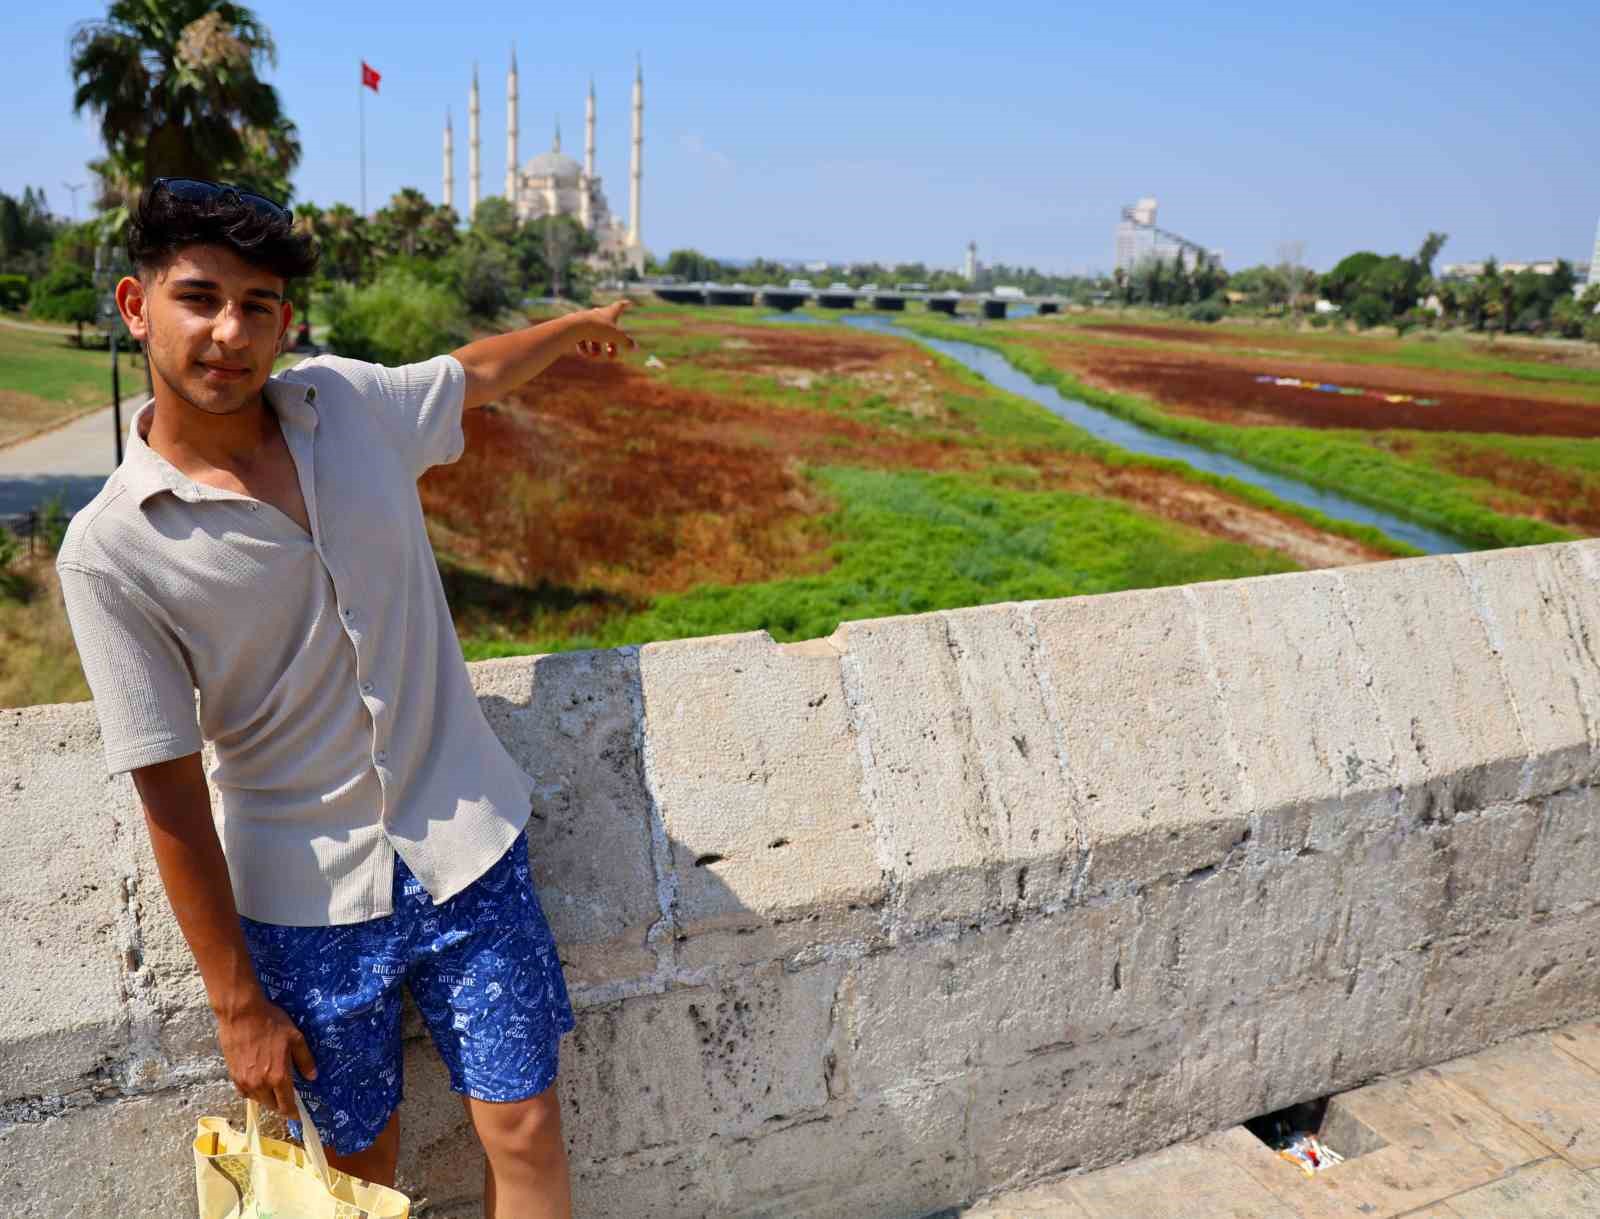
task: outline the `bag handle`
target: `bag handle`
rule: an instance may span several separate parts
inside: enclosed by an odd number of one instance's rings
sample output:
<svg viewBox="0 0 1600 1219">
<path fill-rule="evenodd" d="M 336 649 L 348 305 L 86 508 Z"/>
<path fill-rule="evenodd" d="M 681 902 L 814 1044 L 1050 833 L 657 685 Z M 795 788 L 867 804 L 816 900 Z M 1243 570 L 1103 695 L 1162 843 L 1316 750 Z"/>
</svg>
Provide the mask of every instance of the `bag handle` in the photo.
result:
<svg viewBox="0 0 1600 1219">
<path fill-rule="evenodd" d="M 301 1126 L 302 1144 L 307 1156 L 325 1189 L 332 1191 L 331 1171 L 315 1125 L 306 1109 L 297 1089 L 294 1096 Z M 247 1100 L 246 1129 L 248 1151 L 253 1156 L 262 1155 L 259 1105 L 253 1100 Z"/>
</svg>

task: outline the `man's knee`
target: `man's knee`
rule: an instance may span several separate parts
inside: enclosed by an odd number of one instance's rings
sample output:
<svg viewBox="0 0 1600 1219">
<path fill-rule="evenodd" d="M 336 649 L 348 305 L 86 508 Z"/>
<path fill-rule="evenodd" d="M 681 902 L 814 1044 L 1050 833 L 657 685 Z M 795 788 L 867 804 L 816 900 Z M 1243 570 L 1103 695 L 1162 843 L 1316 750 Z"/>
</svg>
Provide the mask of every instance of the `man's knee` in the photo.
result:
<svg viewBox="0 0 1600 1219">
<path fill-rule="evenodd" d="M 475 1100 L 468 1100 L 469 1113 L 485 1152 L 492 1163 L 513 1163 L 555 1166 L 564 1162 L 565 1156 L 559 1101 L 553 1084 L 547 1091 L 527 1100 L 502 1104 Z"/>
</svg>

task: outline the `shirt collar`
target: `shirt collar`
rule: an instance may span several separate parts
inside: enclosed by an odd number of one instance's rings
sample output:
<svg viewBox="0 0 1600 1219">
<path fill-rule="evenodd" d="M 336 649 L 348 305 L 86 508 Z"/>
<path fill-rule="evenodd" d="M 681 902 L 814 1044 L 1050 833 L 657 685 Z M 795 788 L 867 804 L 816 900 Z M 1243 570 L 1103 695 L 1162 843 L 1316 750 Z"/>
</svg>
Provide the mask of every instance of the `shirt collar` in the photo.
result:
<svg viewBox="0 0 1600 1219">
<path fill-rule="evenodd" d="M 190 503 L 209 498 L 233 497 L 192 480 L 149 446 L 144 437 L 154 413 L 154 401 L 151 397 L 137 408 L 130 423 L 123 463 L 118 470 L 124 484 L 140 507 L 155 494 L 168 490 L 178 498 Z M 314 433 L 318 422 L 315 387 L 273 376 L 262 389 L 267 401 L 284 425 Z"/>
</svg>

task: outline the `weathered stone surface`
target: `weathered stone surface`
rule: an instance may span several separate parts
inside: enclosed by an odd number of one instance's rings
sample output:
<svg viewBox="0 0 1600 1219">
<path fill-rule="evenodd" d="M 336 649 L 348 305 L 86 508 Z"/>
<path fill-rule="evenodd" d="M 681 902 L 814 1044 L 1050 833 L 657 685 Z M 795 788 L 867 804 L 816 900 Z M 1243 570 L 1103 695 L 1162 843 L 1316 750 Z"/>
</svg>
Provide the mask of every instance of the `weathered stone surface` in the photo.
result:
<svg viewBox="0 0 1600 1219">
<path fill-rule="evenodd" d="M 837 650 L 824 642 L 804 649 L 775 645 L 765 631 L 701 641 L 649 644 L 638 652 L 646 727 L 646 773 L 665 825 L 680 932 L 690 937 L 790 921 L 793 936 L 776 942 L 782 947 L 876 934 L 880 920 L 874 909 L 886 895 L 871 819 L 861 797 L 861 763 L 843 689 Z M 816 929 L 792 922 L 800 915 L 819 919 Z"/>
<path fill-rule="evenodd" d="M 920 1217 L 970 1193 L 970 1157 L 964 1132 L 968 1087 L 965 1080 L 948 1086 L 899 1089 L 860 1104 L 833 1104 L 827 1110 L 730 1142 L 723 1151 L 737 1204 L 729 1213 L 745 1219 L 832 1219 L 837 1216 Z"/>
<path fill-rule="evenodd" d="M 574 1212 L 578 1216 L 626 1216 L 630 1219 L 703 1219 L 730 1214 L 723 1202 L 726 1190 L 719 1146 L 684 1145 L 646 1150 L 604 1161 L 576 1161 L 571 1166 Z"/>
<path fill-rule="evenodd" d="M 1067 769 L 1080 798 L 1080 815 L 1090 856 L 1088 891 L 1146 882 L 1170 871 L 1186 872 L 1216 863 L 1240 838 L 1250 823 L 1251 793 L 1191 604 L 1183 589 L 1173 588 L 1025 604 L 1023 608 L 1037 628 L 1043 670 L 1056 699 Z"/>
<path fill-rule="evenodd" d="M 581 1160 L 601 1160 L 656 1147 L 748 1133 L 776 1115 L 792 1115 L 820 1108 L 828 1098 L 826 1075 L 833 1005 L 843 967 L 819 964 L 793 973 L 773 964 L 748 971 L 720 986 L 694 986 L 589 1009 L 580 1014 L 577 1030 L 563 1042 L 561 1084 L 571 1153 Z"/>
<path fill-rule="evenodd" d="M 0 1100 L 73 1091 L 89 1075 L 121 1058 L 129 1037 L 123 988 L 129 937 L 123 922 L 124 869 L 119 864 L 118 825 L 112 810 L 113 784 L 106 778 L 97 723 L 89 703 L 0 711 L 0 823 L 6 827 L 8 847 L 0 871 L 0 1079 Z"/>
<path fill-rule="evenodd" d="M 1058 732 L 1047 708 L 1033 658 L 1028 623 L 1012 606 L 844 623 L 833 638 L 846 652 L 843 663 L 854 682 L 874 766 L 868 783 L 882 851 L 900 887 L 899 919 L 939 921 L 1014 902 L 1065 897 L 1071 886 L 1049 883 L 1050 874 L 1071 876 L 1078 851 L 1079 827 L 1058 752 Z"/>
<path fill-rule="evenodd" d="M 1542 818 L 1531 871 L 1532 909 L 1536 914 L 1580 912 L 1600 901 L 1600 888 L 1595 879 L 1600 876 L 1600 790 L 1583 786 L 1551 796 L 1542 803 Z"/>
<path fill-rule="evenodd" d="M 1182 1022 L 1169 1018 L 1122 1037 L 1042 1053 L 1013 1066 L 976 1073 L 969 1128 L 975 1158 L 974 1191 L 1002 1188 L 1081 1167 L 1096 1167 L 1174 1142 L 1195 1131 L 1195 1118 L 1184 1105 L 1180 1060 Z"/>
<path fill-rule="evenodd" d="M 1501 924 L 1488 931 L 1433 946 L 1426 970 L 1420 1008 L 1410 1033 L 1431 1062 L 1473 1052 L 1505 1036 L 1584 1019 L 1600 1011 L 1600 973 L 1595 966 L 1600 953 L 1600 906 L 1576 915 Z"/>
<path fill-rule="evenodd" d="M 846 1028 L 844 1070 L 852 1090 L 869 1094 L 917 1081 L 941 1081 L 982 1068 L 1014 1064 L 1051 1047 L 1078 1044 L 1135 1030 L 1181 1000 L 1172 970 L 1173 928 L 1147 916 L 1148 902 L 1137 895 L 1090 907 L 1077 907 L 1043 918 L 931 939 L 854 963 L 841 992 Z"/>
<path fill-rule="evenodd" d="M 215 1084 L 141 1098 L 94 1104 L 46 1120 L 0 1128 L 0 1214 L 55 1219 L 75 1219 L 79 1216 L 138 1216 L 142 1219 L 193 1219 L 196 1204 L 191 1143 L 200 1116 L 223 1116 L 242 1127 L 245 1109 L 229 1084 Z"/>
<path fill-rule="evenodd" d="M 1581 644 L 1574 639 L 1561 581 L 1548 548 L 1533 547 L 1508 550 L 1491 550 L 1455 558 L 1466 575 L 1472 602 L 1499 663 L 1527 752 L 1521 794 L 1526 797 L 1558 791 L 1584 779 L 1590 771 L 1591 738 L 1575 675 L 1582 669 Z"/>
<path fill-rule="evenodd" d="M 537 890 L 566 967 L 569 985 L 575 988 L 653 975 L 657 960 L 646 944 L 646 933 L 662 916 L 652 857 L 651 815 L 637 743 L 640 700 L 636 651 L 625 649 L 484 662 L 473 667 L 473 681 L 486 717 L 516 761 L 537 783 L 528 830 L 529 851 Z"/>
<path fill-rule="evenodd" d="M 1397 756 L 1397 772 L 1405 783 L 1406 811 L 1425 820 L 1448 815 L 1455 811 L 1515 800 L 1525 793 L 1524 768 L 1529 756 L 1501 665 L 1490 644 L 1464 571 L 1452 560 L 1407 560 L 1348 568 L 1339 572 L 1349 611 Z M 1412 780 L 1419 769 L 1426 782 Z"/>
<path fill-rule="evenodd" d="M 1194 585 L 1185 590 L 1195 606 L 1206 648 L 1214 663 L 1228 725 L 1248 781 L 1258 845 L 1282 849 L 1336 850 L 1348 839 L 1392 823 L 1395 789 L 1404 779 L 1346 611 L 1337 573 L 1312 572 L 1287 578 L 1278 576 Z"/>
<path fill-rule="evenodd" d="M 1546 558 L 1562 593 L 1569 625 L 1568 640 L 1576 661 L 1567 676 L 1574 685 L 1588 725 L 1591 748 L 1588 778 L 1592 781 L 1600 772 L 1600 545 L 1594 539 L 1573 544 L 1539 549 Z"/>
</svg>

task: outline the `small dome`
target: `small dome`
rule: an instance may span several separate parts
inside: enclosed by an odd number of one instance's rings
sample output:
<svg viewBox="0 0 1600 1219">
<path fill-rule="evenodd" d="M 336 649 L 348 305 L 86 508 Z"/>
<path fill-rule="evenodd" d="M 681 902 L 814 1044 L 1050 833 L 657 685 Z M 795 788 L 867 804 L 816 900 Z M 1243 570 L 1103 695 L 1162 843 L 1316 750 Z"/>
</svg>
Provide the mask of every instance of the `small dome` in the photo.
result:
<svg viewBox="0 0 1600 1219">
<path fill-rule="evenodd" d="M 559 183 L 576 182 L 580 179 L 581 169 L 578 163 L 558 151 L 550 151 L 537 155 L 526 163 L 523 171 L 528 177 L 543 178 L 553 178 Z"/>
</svg>

